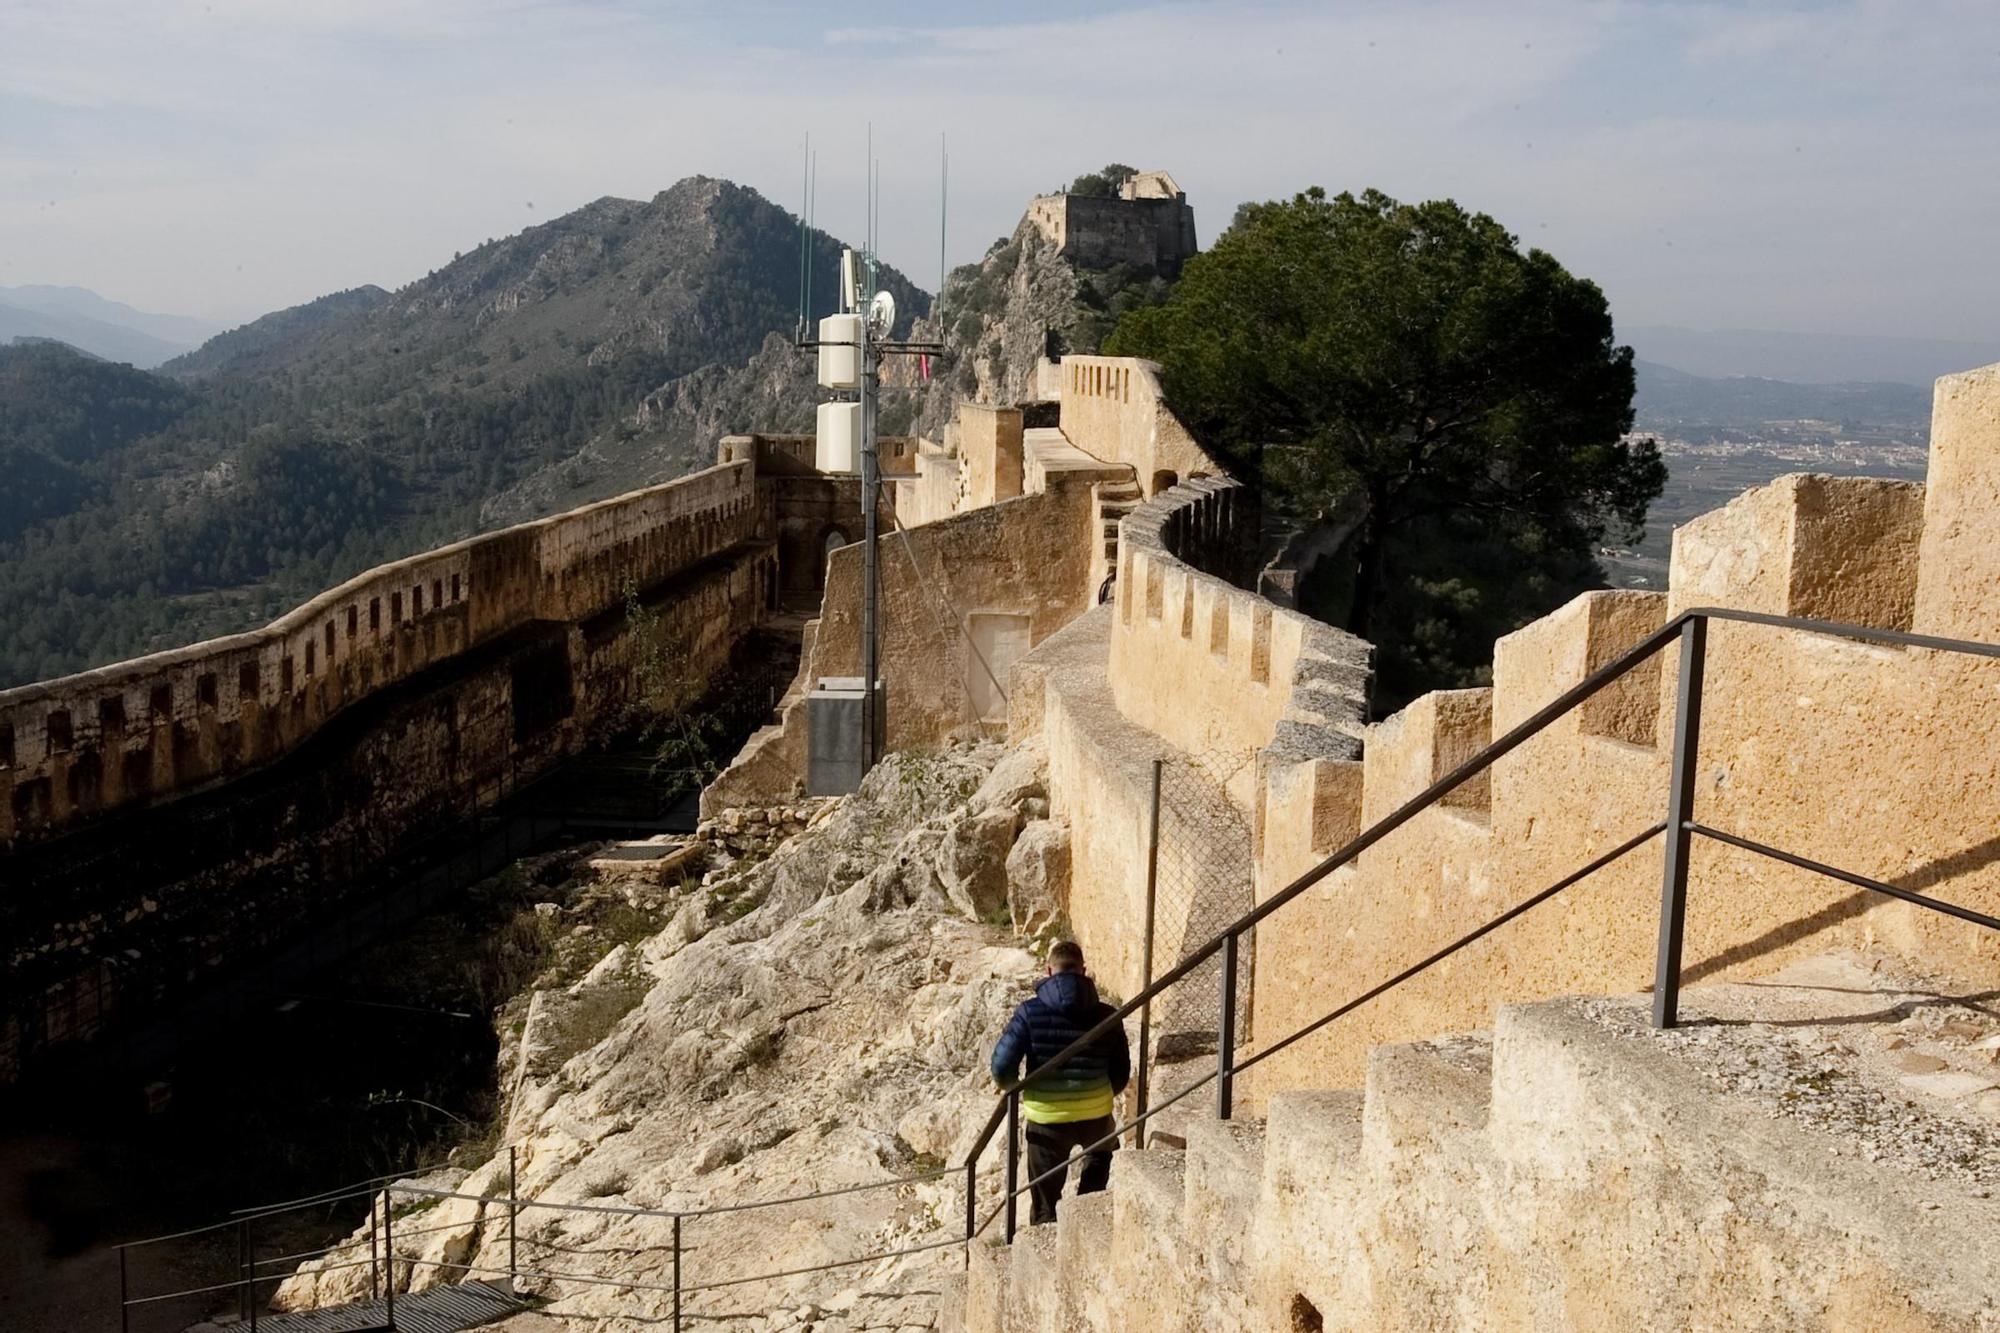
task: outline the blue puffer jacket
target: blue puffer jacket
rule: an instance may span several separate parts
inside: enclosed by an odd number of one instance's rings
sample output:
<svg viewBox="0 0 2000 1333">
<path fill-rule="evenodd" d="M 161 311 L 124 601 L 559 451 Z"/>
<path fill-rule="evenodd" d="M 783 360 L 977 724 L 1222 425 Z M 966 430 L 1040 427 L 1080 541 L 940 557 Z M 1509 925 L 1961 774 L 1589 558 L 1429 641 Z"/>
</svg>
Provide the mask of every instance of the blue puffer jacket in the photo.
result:
<svg viewBox="0 0 2000 1333">
<path fill-rule="evenodd" d="M 1115 1010 L 1099 1000 L 1092 980 L 1080 973 L 1056 973 L 1039 983 L 1034 997 L 1020 1004 L 1010 1019 L 993 1051 L 990 1068 L 996 1081 L 1005 1085 L 1054 1057 Z M 1114 1095 L 1125 1088 L 1130 1078 L 1130 1054 L 1122 1027 L 1115 1027 L 1052 1073 L 1041 1077 L 1022 1090 L 1022 1114 L 1034 1123 L 1068 1123 L 1112 1115 Z"/>
</svg>

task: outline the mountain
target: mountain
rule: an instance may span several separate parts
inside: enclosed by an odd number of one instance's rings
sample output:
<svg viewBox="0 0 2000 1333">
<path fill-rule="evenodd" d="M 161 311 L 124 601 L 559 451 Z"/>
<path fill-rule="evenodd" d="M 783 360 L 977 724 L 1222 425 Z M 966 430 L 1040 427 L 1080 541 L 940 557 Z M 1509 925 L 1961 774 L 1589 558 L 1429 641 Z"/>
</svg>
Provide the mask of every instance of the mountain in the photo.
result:
<svg viewBox="0 0 2000 1333">
<path fill-rule="evenodd" d="M 1689 442 L 1816 441 L 1831 443 L 1843 440 L 1895 444 L 1923 443 L 1928 437 L 1931 389 L 1897 382 L 1800 383 L 1743 376 L 1720 378 L 1701 376 L 1646 360 L 1638 360 L 1635 408 L 1638 428 Z"/>
<path fill-rule="evenodd" d="M 1643 326 L 1620 329 L 1620 338 L 1634 347 L 1638 357 L 1706 377 L 1754 377 L 1813 384 L 1896 382 L 1928 389 L 1937 377 L 2000 361 L 2000 340 L 1981 342 L 1743 330 L 1701 331 L 1675 327 Z"/>
<path fill-rule="evenodd" d="M 13 305 L 0 298 L 0 348 L 18 340 L 44 340 L 64 343 L 108 361 L 125 363 L 142 368 L 154 367 L 187 349 L 187 344 L 169 342 L 144 332 L 78 315 L 32 309 Z"/>
<path fill-rule="evenodd" d="M 138 332 L 182 348 L 193 348 L 223 330 L 223 325 L 190 316 L 144 312 L 81 287 L 44 285 L 0 287 L 0 304 L 46 314 L 81 318 Z"/>
<path fill-rule="evenodd" d="M 32 512 L 0 537 L 0 687 L 256 624 L 323 587 L 374 564 L 505 522 L 673 476 L 709 461 L 718 429 L 794 428 L 809 421 L 814 392 L 807 358 L 790 347 L 800 275 L 797 220 L 753 191 L 719 180 L 691 177 L 646 202 L 606 198 L 514 236 L 484 243 L 394 293 L 362 287 L 256 320 L 174 360 L 142 385 L 73 380 L 74 398 L 0 386 L 0 428 L 23 459 L 73 419 L 121 421 L 119 402 L 174 403 L 166 419 L 109 435 L 78 485 L 51 473 Z M 881 277 L 905 313 L 925 310 L 930 297 L 890 270 Z M 835 271 L 840 243 L 821 233 L 811 238 L 820 275 Z M 831 283 L 821 282 L 814 316 L 832 311 Z"/>
<path fill-rule="evenodd" d="M 245 377 L 272 370 L 308 357 L 324 332 L 339 327 L 347 318 L 369 314 L 392 299 L 384 289 L 371 285 L 334 293 L 304 304 L 268 314 L 242 326 L 214 336 L 161 366 L 162 373 L 189 378 L 226 373 Z"/>
</svg>

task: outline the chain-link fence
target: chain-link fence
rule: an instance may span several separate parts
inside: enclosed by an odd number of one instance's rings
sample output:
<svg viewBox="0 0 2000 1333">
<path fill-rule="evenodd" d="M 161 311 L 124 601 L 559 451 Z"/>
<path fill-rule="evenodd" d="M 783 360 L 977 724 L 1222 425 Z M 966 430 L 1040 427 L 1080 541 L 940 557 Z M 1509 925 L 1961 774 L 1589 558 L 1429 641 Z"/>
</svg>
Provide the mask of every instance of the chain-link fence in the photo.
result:
<svg viewBox="0 0 2000 1333">
<path fill-rule="evenodd" d="M 1170 970 L 1254 906 L 1251 830 L 1247 812 L 1230 797 L 1227 784 L 1237 773 L 1196 756 L 1180 755 L 1156 761 L 1157 818 L 1148 839 L 1147 982 Z M 1200 964 L 1142 1011 L 1144 1079 L 1152 1087 L 1147 1099 L 1155 1103 L 1191 1079 L 1211 1070 L 1219 1039 L 1225 971 L 1218 955 Z M 1250 1033 L 1253 949 L 1247 935 L 1240 953 L 1233 1005 L 1238 1043 Z"/>
</svg>

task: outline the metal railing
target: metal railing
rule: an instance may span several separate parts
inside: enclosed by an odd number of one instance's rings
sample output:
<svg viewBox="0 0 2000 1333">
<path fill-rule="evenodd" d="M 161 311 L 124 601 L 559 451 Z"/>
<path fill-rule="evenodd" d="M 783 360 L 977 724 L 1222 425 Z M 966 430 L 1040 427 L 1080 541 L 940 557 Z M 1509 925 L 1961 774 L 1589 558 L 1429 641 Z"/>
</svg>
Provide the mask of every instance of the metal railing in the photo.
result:
<svg viewBox="0 0 2000 1333">
<path fill-rule="evenodd" d="M 1200 946 L 1049 1060 L 1004 1088 L 966 1160 L 967 1176 L 1004 1125 L 1007 1133 L 1005 1197 L 985 1220 L 967 1219 L 968 1244 L 1001 1217 L 1009 1243 L 1017 1232 L 1017 1199 L 1038 1184 L 1069 1171 L 1066 1162 L 1022 1184 L 1019 1179 L 1019 1118 L 1022 1093 L 1087 1049 L 1122 1028 L 1128 1015 L 1147 1012 L 1163 992 L 1218 955 L 1223 969 L 1213 1070 L 1164 1100 L 1151 1103 L 1082 1151 L 1102 1150 L 1190 1095 L 1213 1083 L 1215 1115 L 1224 1121 L 1232 1116 L 1235 1082 L 1243 1073 L 1416 976 L 1665 833 L 1666 837 L 1653 995 L 1653 1024 L 1673 1028 L 1678 1021 L 1691 840 L 1707 838 L 1990 929 L 2000 930 L 2000 919 L 1700 823 L 1693 814 L 1709 622 L 1731 621 L 1878 644 L 2000 659 L 2000 645 L 1723 608 L 1694 608 L 1682 612 L 1628 650 L 1591 673 Z M 1506 911 L 1311 1022 L 1240 1060 L 1237 1055 L 1237 981 L 1242 942 L 1254 928 L 1586 701 L 1672 645 L 1680 645 L 1671 773 L 1665 816 Z"/>
<path fill-rule="evenodd" d="M 1202 944 L 1052 1058 L 1003 1088 L 961 1166 L 784 1198 L 680 1211 L 522 1199 L 511 1183 L 507 1197 L 486 1197 L 403 1184 L 370 1183 L 369 1195 L 471 1200 L 507 1209 L 509 1263 L 506 1269 L 395 1256 L 392 1263 L 452 1270 L 464 1277 L 534 1278 L 670 1295 L 673 1329 L 681 1329 L 684 1299 L 692 1294 L 852 1267 L 963 1246 L 969 1262 L 971 1244 L 1002 1219 L 1008 1242 L 1018 1231 L 1019 1196 L 1070 1168 L 1066 1162 L 1025 1182 L 1020 1180 L 1021 1093 L 1115 1031 L 1123 1041 L 1123 1023 L 1212 959 L 1220 959 L 1221 978 L 1215 1063 L 1206 1074 L 1113 1127 L 1086 1151 L 1113 1147 L 1126 1134 L 1212 1084 L 1216 1117 L 1232 1118 L 1235 1083 L 1244 1073 L 1440 963 L 1623 858 L 1656 837 L 1666 834 L 1652 1018 L 1658 1028 L 1677 1025 L 1691 841 L 1706 838 L 1983 927 L 2000 931 L 2000 919 L 1704 824 L 1693 813 L 1709 622 L 1732 621 L 1872 643 L 2000 659 L 2000 645 L 1724 609 L 1696 608 L 1684 612 L 1573 686 Z M 1674 644 L 1680 646 L 1670 785 L 1664 816 L 1482 924 L 1247 1057 L 1239 1056 L 1237 986 L 1243 942 L 1260 924 L 1589 699 Z M 865 1191 L 914 1185 L 963 1174 L 963 1232 L 941 1240 L 809 1266 L 689 1283 L 683 1277 L 686 1224 L 704 1217 L 791 1205 Z M 516 1217 L 536 1208 L 670 1221 L 671 1242 L 635 1250 L 672 1250 L 671 1284 L 519 1266 Z M 244 1268 L 237 1282 L 131 1299 L 123 1288 L 126 1251 L 199 1233 L 186 1232 L 120 1247 L 121 1310 L 192 1295 L 239 1289 L 254 1325 L 256 1287 L 281 1275 L 259 1276 L 258 1267 L 302 1256 L 256 1259 L 249 1224 L 271 1212 L 253 1210 L 248 1217 L 201 1230 L 243 1226 Z M 983 1219 L 977 1211 L 982 1159 L 1003 1127 L 1007 1135 L 1001 1200 Z M 391 1206 L 382 1207 L 383 1255 L 393 1243 Z M 377 1277 L 381 1263 L 371 1244 L 371 1256 L 339 1267 L 369 1265 Z M 305 1200 L 316 1207 L 358 1192 Z M 360 1245 L 353 1240 L 307 1256 Z"/>
</svg>

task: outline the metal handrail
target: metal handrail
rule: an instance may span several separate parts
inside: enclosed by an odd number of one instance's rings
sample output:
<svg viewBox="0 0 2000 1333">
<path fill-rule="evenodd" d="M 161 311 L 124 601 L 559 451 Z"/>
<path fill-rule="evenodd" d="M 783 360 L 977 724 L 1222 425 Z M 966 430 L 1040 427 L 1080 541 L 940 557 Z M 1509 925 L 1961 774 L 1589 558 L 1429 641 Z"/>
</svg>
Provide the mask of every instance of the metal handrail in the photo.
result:
<svg viewBox="0 0 2000 1333">
<path fill-rule="evenodd" d="M 1217 1116 L 1230 1118 L 1232 1079 L 1427 970 L 1663 834 L 1667 835 L 1654 1012 L 1657 1027 L 1676 1023 L 1681 934 L 1686 902 L 1688 841 L 1698 835 L 1998 931 L 2000 919 L 1701 824 L 1692 817 L 1694 758 L 1697 751 L 1707 623 L 1724 620 L 1888 645 L 2000 659 L 2000 645 L 1723 608 L 1690 608 L 1587 676 L 1216 934 L 1054 1056 L 999 1090 L 994 1108 L 960 1166 L 800 1195 L 694 1210 L 671 1210 L 522 1199 L 512 1187 L 506 1198 L 391 1184 L 380 1192 L 507 1205 L 510 1234 L 518 1212 L 531 1208 L 667 1219 L 674 1223 L 673 1286 L 510 1268 L 507 1274 L 674 1294 L 674 1328 L 679 1329 L 683 1295 L 862 1264 L 971 1243 L 1004 1214 L 1008 1240 L 1015 1234 L 1015 1200 L 1068 1167 L 1067 1162 L 1019 1184 L 1018 1126 L 1021 1092 L 1105 1036 L 1218 953 L 1225 966 L 1217 1062 L 1214 1068 L 1167 1099 L 1114 1126 L 1091 1150 L 1104 1147 L 1210 1084 L 1217 1085 Z M 1245 1059 L 1236 1059 L 1234 985 L 1242 936 L 1578 706 L 1676 641 L 1682 646 L 1667 816 L 1438 950 Z M 687 1285 L 680 1278 L 684 1221 L 937 1180 L 961 1172 L 966 1182 L 964 1236 L 812 1266 Z M 977 1214 L 978 1163 L 1004 1123 L 1010 1126 L 1004 1197 L 982 1222 Z M 393 1261 L 475 1272 L 501 1271 L 396 1256 Z M 210 1227 L 120 1246 L 124 1249 L 219 1229 Z M 353 1196 L 346 1194 L 310 1198 L 313 1206 Z M 120 1302 L 130 1307 L 156 1298 Z"/>
</svg>

